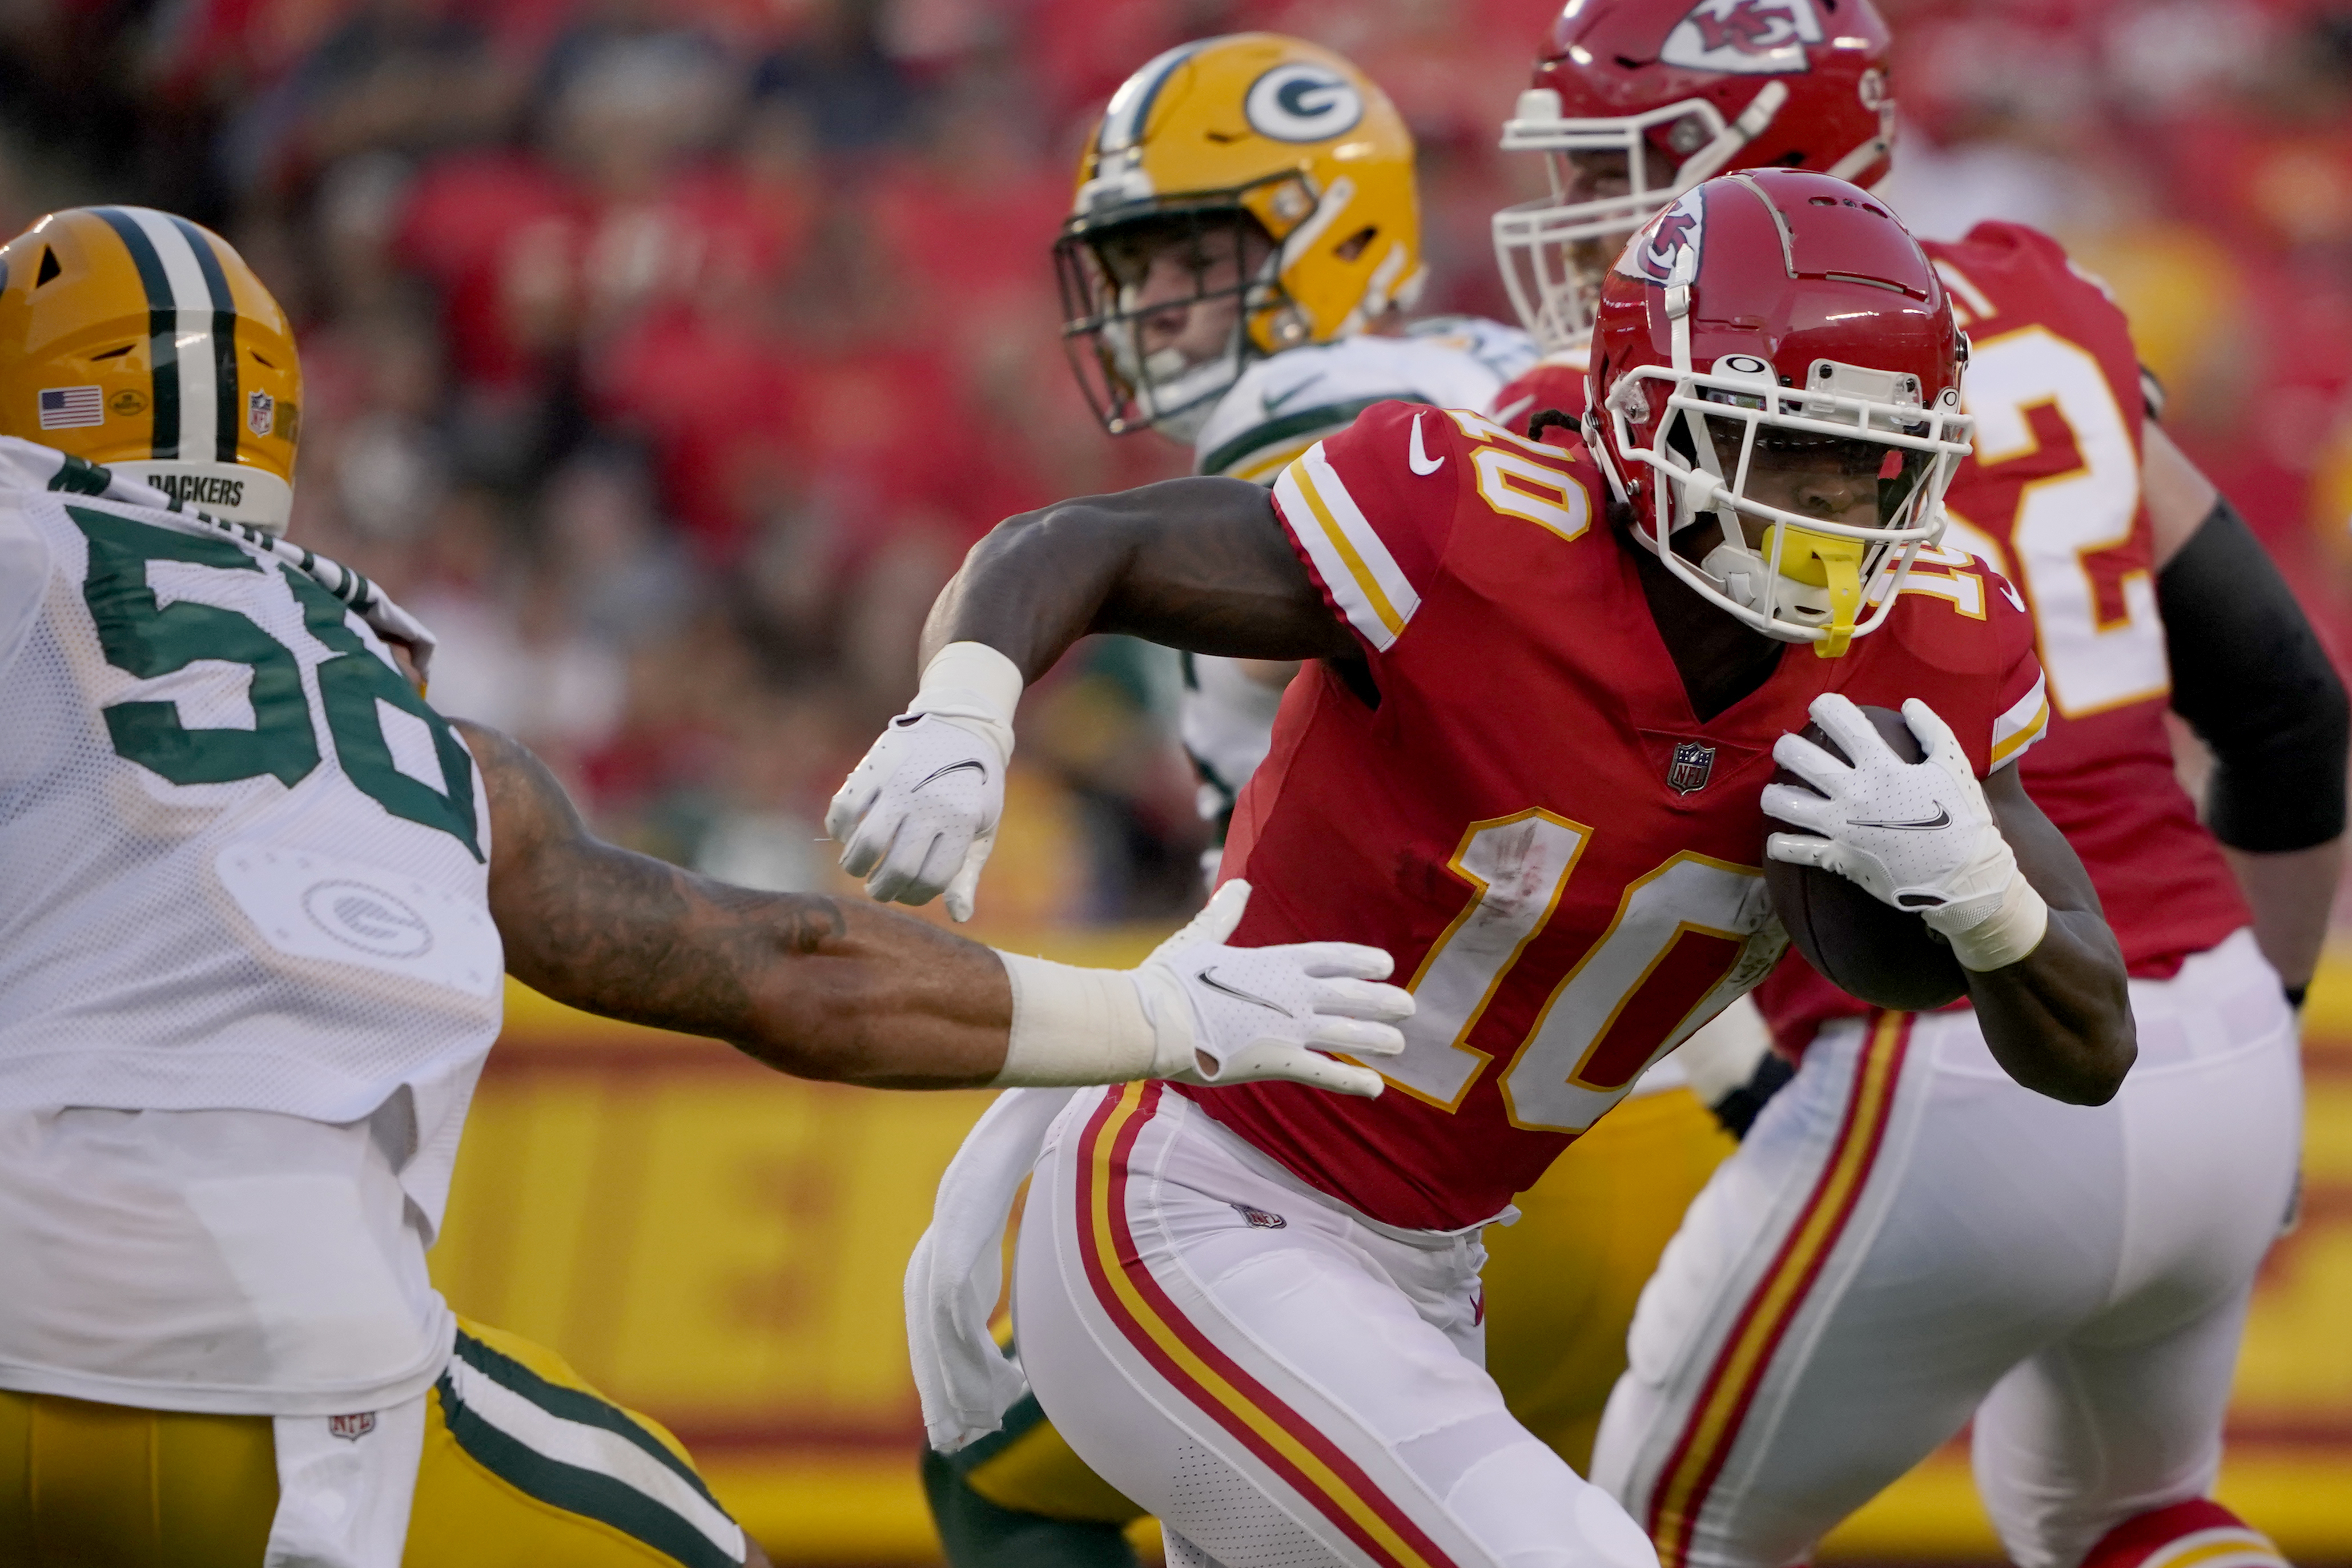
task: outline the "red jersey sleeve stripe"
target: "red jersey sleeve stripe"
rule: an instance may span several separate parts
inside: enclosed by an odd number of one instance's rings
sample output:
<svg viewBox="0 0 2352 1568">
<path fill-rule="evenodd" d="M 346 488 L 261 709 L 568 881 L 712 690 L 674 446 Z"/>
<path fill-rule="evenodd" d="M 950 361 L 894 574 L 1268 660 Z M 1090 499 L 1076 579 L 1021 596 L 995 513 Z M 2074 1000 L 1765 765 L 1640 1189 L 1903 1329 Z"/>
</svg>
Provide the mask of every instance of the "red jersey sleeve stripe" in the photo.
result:
<svg viewBox="0 0 2352 1568">
<path fill-rule="evenodd" d="M 1328 461 L 1320 442 L 1286 468 L 1274 489 L 1278 511 L 1333 601 L 1357 632 L 1379 652 L 1391 647 L 1420 605 L 1420 595 Z"/>
<path fill-rule="evenodd" d="M 2046 733 L 2050 719 L 2045 677 L 2038 673 L 2031 689 L 1994 721 L 1990 754 L 1990 772 L 2018 761 L 2031 746 Z"/>
<path fill-rule="evenodd" d="M 1452 1559 L 1337 1445 L 1223 1352 L 1186 1319 L 1145 1264 L 1128 1219 L 1128 1155 L 1164 1091 L 1157 1083 L 1129 1085 L 1105 1097 L 1087 1125 L 1080 1151 L 1076 1219 L 1083 1265 L 1099 1306 L 1156 1371 L 1269 1467 L 1362 1550 L 1376 1568 L 1456 1568 Z"/>
</svg>

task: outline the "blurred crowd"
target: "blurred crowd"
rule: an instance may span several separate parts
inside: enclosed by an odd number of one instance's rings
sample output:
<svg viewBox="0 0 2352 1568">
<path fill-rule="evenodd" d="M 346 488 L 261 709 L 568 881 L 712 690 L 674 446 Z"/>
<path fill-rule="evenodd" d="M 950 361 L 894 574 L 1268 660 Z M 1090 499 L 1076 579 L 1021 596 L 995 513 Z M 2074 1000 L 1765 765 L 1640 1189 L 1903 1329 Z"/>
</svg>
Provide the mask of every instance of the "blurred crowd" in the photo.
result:
<svg viewBox="0 0 2352 1568">
<path fill-rule="evenodd" d="M 436 702 L 518 732 L 551 760 L 610 836 L 758 886 L 824 886 L 822 802 L 914 682 L 914 638 L 933 595 L 971 542 L 1011 511 L 1183 471 L 1185 454 L 1150 434 L 1112 440 L 1094 424 L 1064 364 L 1049 251 L 1090 121 L 1120 79 L 1166 46 L 1207 33 L 1267 26 L 1347 52 L 1396 98 L 1422 144 L 1428 308 L 1507 315 L 1487 244 L 1488 214 L 1539 188 L 1540 169 L 1493 145 L 1555 0 L 16 0 L 0 5 L 0 232 L 58 205 L 112 199 L 178 209 L 233 239 L 299 327 L 308 391 L 295 525 L 302 540 L 380 578 L 443 635 Z M 1906 123 L 1893 203 L 1923 234 L 1957 235 L 1981 216 L 2015 216 L 2059 233 L 2132 310 L 2143 354 L 2168 387 L 2168 426 L 2237 500 L 2347 648 L 2352 504 L 2352 8 L 2280 0 L 1895 0 L 1895 88 Z M 1194 895 L 1200 834 L 1171 721 L 1174 668 L 1154 651 L 1109 641 L 1086 649 L 1024 705 L 1022 774 L 986 902 L 1009 925 L 1155 918 Z"/>
</svg>

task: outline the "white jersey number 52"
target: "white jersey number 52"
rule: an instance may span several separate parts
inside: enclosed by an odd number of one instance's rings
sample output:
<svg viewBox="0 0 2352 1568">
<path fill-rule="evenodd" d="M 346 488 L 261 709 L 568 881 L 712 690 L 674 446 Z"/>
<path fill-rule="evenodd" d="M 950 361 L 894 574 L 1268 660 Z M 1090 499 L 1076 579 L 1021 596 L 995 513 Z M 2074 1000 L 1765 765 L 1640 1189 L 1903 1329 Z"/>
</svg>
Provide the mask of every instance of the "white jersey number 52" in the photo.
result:
<svg viewBox="0 0 2352 1568">
<path fill-rule="evenodd" d="M 2003 550 L 1986 524 L 1951 510 L 1948 541 L 1977 553 L 2021 584 L 2029 595 L 2052 700 L 2063 715 L 2078 717 L 2166 694 L 2169 677 L 2153 584 L 2147 572 L 2130 572 L 2113 588 L 2114 600 L 2103 607 L 2090 557 L 2129 542 L 2141 503 L 2139 462 L 2127 423 L 2095 356 L 2038 323 L 1974 346 L 1965 378 L 1965 408 L 1976 420 L 1976 459 L 1988 468 L 2028 456 L 2041 447 L 2030 419 L 2034 407 L 2052 406 L 2072 433 L 2079 465 L 2021 486 L 2011 533 L 2013 550 Z"/>
</svg>

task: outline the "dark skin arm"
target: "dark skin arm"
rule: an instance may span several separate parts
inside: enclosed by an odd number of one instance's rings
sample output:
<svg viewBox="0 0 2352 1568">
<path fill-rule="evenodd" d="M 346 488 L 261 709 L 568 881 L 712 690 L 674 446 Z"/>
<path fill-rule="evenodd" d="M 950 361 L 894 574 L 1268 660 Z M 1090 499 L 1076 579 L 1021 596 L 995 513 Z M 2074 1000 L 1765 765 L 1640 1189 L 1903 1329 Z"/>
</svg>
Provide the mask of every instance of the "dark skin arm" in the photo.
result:
<svg viewBox="0 0 2352 1568">
<path fill-rule="evenodd" d="M 1187 651 L 1265 660 L 1357 659 L 1357 644 L 1328 609 L 1281 531 L 1268 490 L 1243 480 L 1194 477 L 1066 502 L 1009 519 L 976 545 L 932 609 L 922 637 L 925 661 L 948 642 L 971 639 L 996 647 L 1034 681 L 1078 637 L 1094 633 L 1124 633 Z"/>
<path fill-rule="evenodd" d="M 922 638 L 925 659 L 950 641 L 975 640 L 1002 650 L 1034 681 L 1081 635 L 1122 632 L 1192 652 L 1264 659 L 1358 660 L 1357 643 L 1326 605 L 1283 534 L 1267 491 L 1242 481 L 1192 478 L 1060 504 L 1008 520 L 976 547 L 933 608 Z M 2114 1094 L 2136 1052 L 2120 954 L 2074 853 L 2006 771 L 1986 785 L 1991 805 L 2026 875 L 2052 909 L 2049 933 L 2032 954 L 2003 970 L 1972 977 L 1971 991 L 1994 1055 L 2021 1084 L 2065 1101 L 2100 1103 Z M 1703 720 L 1768 680 L 1783 647 L 1724 616 L 1647 559 L 1644 573 L 1660 580 L 1647 599 Z"/>
<path fill-rule="evenodd" d="M 1999 970 L 1969 973 L 1969 998 L 1994 1058 L 2020 1085 L 2066 1103 L 2102 1105 L 2117 1092 L 2137 1053 L 2123 955 L 2104 915 L 2093 884 L 2072 847 L 2028 795 L 2012 765 L 1983 781 L 1986 798 L 2023 875 L 2049 907 L 2048 927 L 2039 945 L 2022 960 Z"/>
<path fill-rule="evenodd" d="M 901 1089 L 974 1087 L 992 1080 L 1003 1065 L 1012 1016 L 1011 983 L 992 950 L 868 903 L 742 889 L 602 842 L 591 836 L 562 788 L 531 752 L 499 731 L 457 721 L 488 785 L 492 829 L 489 898 L 511 975 L 556 1000 L 605 1016 L 724 1040 L 765 1064 L 796 1077 Z"/>
</svg>

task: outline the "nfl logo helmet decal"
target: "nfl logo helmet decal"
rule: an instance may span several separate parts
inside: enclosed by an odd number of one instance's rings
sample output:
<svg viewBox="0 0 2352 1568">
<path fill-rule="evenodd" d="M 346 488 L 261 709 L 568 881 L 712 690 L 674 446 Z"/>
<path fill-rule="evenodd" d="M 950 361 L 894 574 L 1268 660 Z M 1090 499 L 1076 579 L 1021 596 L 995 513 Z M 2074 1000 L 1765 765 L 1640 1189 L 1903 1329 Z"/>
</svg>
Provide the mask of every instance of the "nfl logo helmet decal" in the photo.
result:
<svg viewBox="0 0 2352 1568">
<path fill-rule="evenodd" d="M 1700 0 L 1667 35 L 1660 47 L 1659 59 L 1664 63 L 1697 70 L 1748 74 L 1790 74 L 1811 70 L 1804 46 L 1822 43 L 1825 34 L 1811 0 Z"/>
<path fill-rule="evenodd" d="M 247 426 L 256 437 L 266 437 L 271 434 L 275 427 L 276 401 L 270 393 L 260 390 L 254 390 L 248 394 L 247 403 Z"/>
<path fill-rule="evenodd" d="M 1693 794 L 1705 787 L 1709 781 L 1716 754 L 1715 745 L 1699 742 L 1682 742 L 1675 744 L 1666 773 L 1666 782 L 1676 793 L 1686 795 Z"/>
</svg>

